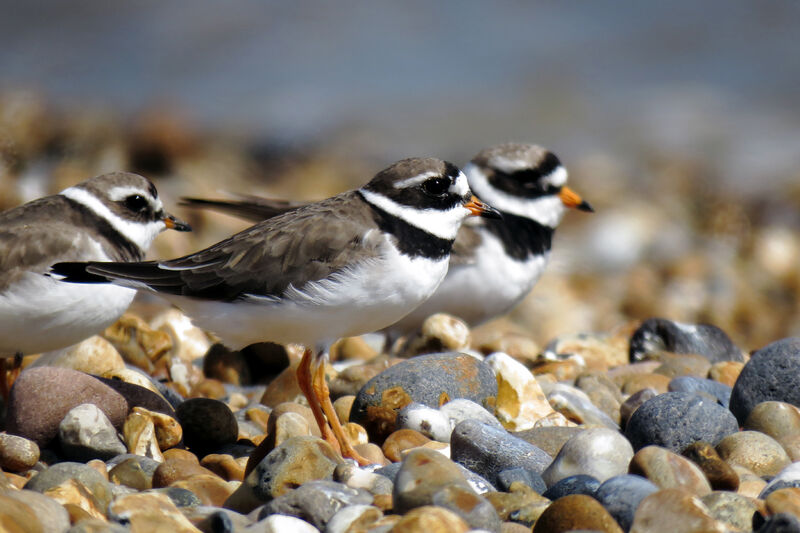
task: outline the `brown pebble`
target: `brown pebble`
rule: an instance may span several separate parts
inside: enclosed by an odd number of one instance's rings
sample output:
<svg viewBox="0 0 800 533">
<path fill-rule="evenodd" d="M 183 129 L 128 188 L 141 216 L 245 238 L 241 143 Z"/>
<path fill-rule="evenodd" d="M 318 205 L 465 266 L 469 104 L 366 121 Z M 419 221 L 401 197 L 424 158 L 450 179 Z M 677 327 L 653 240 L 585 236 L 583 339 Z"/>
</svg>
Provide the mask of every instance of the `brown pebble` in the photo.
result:
<svg viewBox="0 0 800 533">
<path fill-rule="evenodd" d="M 464 520 L 453 512 L 441 507 L 429 506 L 422 506 L 414 509 L 402 516 L 392 529 L 392 533 L 466 533 L 470 528 Z"/>
<path fill-rule="evenodd" d="M 167 459 L 157 467 L 153 475 L 152 484 L 154 488 L 166 487 L 172 485 L 174 482 L 185 479 L 198 474 L 204 474 L 215 475 L 212 471 L 202 466 L 196 461 L 177 459 Z"/>
<path fill-rule="evenodd" d="M 630 462 L 629 473 L 646 477 L 661 489 L 678 488 L 691 494 L 701 496 L 711 492 L 711 486 L 700 468 L 691 461 L 664 448 L 650 445 L 639 450 Z"/>
<path fill-rule="evenodd" d="M 761 432 L 777 440 L 792 435 L 800 434 L 800 409 L 792 404 L 776 401 L 766 401 L 760 403 L 753 407 L 743 425 L 743 429 Z"/>
<path fill-rule="evenodd" d="M 109 474 L 107 466 L 105 462 L 99 459 L 92 459 L 85 464 L 90 467 L 94 469 L 99 473 L 107 480 L 109 479 Z"/>
<path fill-rule="evenodd" d="M 405 450 L 418 447 L 430 442 L 431 439 L 414 430 L 408 429 L 400 429 L 390 434 L 386 439 L 382 447 L 383 454 L 392 462 L 396 462 L 402 460 L 402 451 Z"/>
<path fill-rule="evenodd" d="M 681 489 L 673 488 L 660 490 L 645 497 L 639 505 L 635 513 L 630 533 L 675 533 L 679 524 L 681 533 L 727 533 L 724 524 L 711 517 L 706 507 L 699 498 Z"/>
<path fill-rule="evenodd" d="M 788 487 L 786 488 L 778 489 L 770 493 L 765 500 L 766 508 L 769 515 L 781 513 L 788 513 L 800 519 L 800 488 L 794 487 Z"/>
<path fill-rule="evenodd" d="M 378 355 L 377 351 L 373 348 L 361 337 L 345 337 L 334 343 L 330 348 L 330 361 L 355 360 L 367 361 Z"/>
<path fill-rule="evenodd" d="M 535 364 L 531 371 L 535 375 L 550 374 L 554 376 L 557 381 L 570 381 L 574 380 L 582 373 L 586 370 L 586 366 L 574 358 L 562 361 L 551 361 Z"/>
<path fill-rule="evenodd" d="M 639 374 L 631 376 L 625 380 L 621 388 L 623 394 L 631 395 L 643 389 L 649 388 L 653 389 L 659 394 L 668 392 L 668 385 L 672 378 L 659 374 Z"/>
<path fill-rule="evenodd" d="M 707 358 L 697 354 L 681 354 L 663 353 L 659 358 L 663 362 L 653 373 L 666 376 L 671 379 L 672 378 L 682 376 L 693 376 L 703 378 L 707 376 L 712 364 Z"/>
<path fill-rule="evenodd" d="M 349 418 L 351 409 L 356 397 L 355 395 L 346 395 L 336 399 L 334 402 L 334 408 L 338 417 L 343 424 L 349 422 Z"/>
<path fill-rule="evenodd" d="M 228 454 L 208 454 L 200 462 L 201 466 L 206 468 L 213 472 L 221 478 L 228 481 L 240 481 L 244 479 L 244 464 L 238 461 Z"/>
<path fill-rule="evenodd" d="M 267 424 L 271 413 L 261 408 L 254 407 L 246 410 L 245 413 L 245 420 L 251 422 L 260 428 L 265 434 L 267 431 Z"/>
<path fill-rule="evenodd" d="M 598 501 L 589 496 L 581 494 L 571 494 L 554 501 L 542 514 L 536 522 L 533 528 L 533 533 L 549 533 L 564 532 L 572 530 L 592 530 L 610 533 L 622 533 L 622 530 L 613 518 Z"/>
<path fill-rule="evenodd" d="M 221 381 L 215 379 L 207 378 L 193 386 L 189 393 L 189 398 L 209 398 L 218 400 L 226 396 L 224 385 Z"/>
<path fill-rule="evenodd" d="M 185 449 L 179 448 L 173 448 L 165 451 L 163 454 L 164 460 L 183 460 L 193 462 L 196 464 L 199 464 L 199 460 L 195 454 Z"/>
<path fill-rule="evenodd" d="M 20 436 L 8 434 L 4 432 L 0 434 L 0 469 L 12 472 L 21 472 L 29 469 L 33 467 L 39 459 L 40 455 L 40 450 L 38 445 L 33 441 Z"/>
<path fill-rule="evenodd" d="M 217 476 L 212 474 L 197 474 L 175 482 L 169 486 L 187 489 L 197 496 L 201 501 L 205 505 L 217 507 L 221 507 L 234 491 L 236 487 Z"/>
<path fill-rule="evenodd" d="M 384 455 L 380 447 L 373 443 L 367 443 L 363 444 L 358 444 L 354 446 L 355 450 L 363 457 L 368 460 L 373 464 L 386 465 L 391 462 Z"/>
<path fill-rule="evenodd" d="M 732 361 L 723 361 L 713 364 L 710 369 L 708 377 L 711 379 L 729 386 L 733 387 L 740 373 L 744 366 L 744 363 Z"/>
<path fill-rule="evenodd" d="M 717 445 L 716 449 L 721 458 L 731 465 L 740 465 L 748 469 L 760 477 L 769 478 L 776 475 L 786 466 L 790 464 L 791 460 L 779 443 L 767 435 L 756 431 L 740 431 L 724 437 Z"/>
<path fill-rule="evenodd" d="M 703 472 L 714 490 L 723 490 L 736 491 L 739 486 L 739 480 L 738 476 L 732 467 L 721 458 L 711 444 L 707 442 L 698 441 L 692 444 L 682 451 L 682 455 L 686 457 L 696 464 Z"/>
<path fill-rule="evenodd" d="M 152 477 L 146 474 L 137 460 L 132 457 L 121 462 L 112 468 L 108 475 L 111 482 L 118 485 L 122 485 L 133 488 L 139 491 L 147 490 L 152 488 Z"/>
<path fill-rule="evenodd" d="M 648 400 L 658 395 L 658 393 L 655 389 L 647 387 L 632 394 L 620 405 L 620 421 L 622 426 L 624 427 L 636 409 Z"/>
</svg>

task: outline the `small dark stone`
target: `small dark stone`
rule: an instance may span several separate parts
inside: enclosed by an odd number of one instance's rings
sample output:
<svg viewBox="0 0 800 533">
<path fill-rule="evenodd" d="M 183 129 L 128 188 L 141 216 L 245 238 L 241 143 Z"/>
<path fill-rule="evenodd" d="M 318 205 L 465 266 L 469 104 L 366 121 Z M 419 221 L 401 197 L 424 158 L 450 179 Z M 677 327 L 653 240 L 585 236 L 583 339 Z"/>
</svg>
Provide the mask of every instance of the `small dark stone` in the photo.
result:
<svg viewBox="0 0 800 533">
<path fill-rule="evenodd" d="M 640 476 L 627 474 L 607 479 L 595 492 L 593 497 L 599 501 L 614 518 L 624 531 L 628 531 L 632 525 L 635 512 L 642 500 L 647 496 L 659 490 L 655 484 Z"/>
<path fill-rule="evenodd" d="M 729 405 L 732 388 L 722 383 L 713 380 L 700 378 L 692 376 L 682 376 L 671 379 L 668 388 L 670 392 L 678 392 L 703 393 L 712 398 L 716 399 L 723 407 L 728 408 Z"/>
<path fill-rule="evenodd" d="M 625 428 L 629 419 L 638 407 L 659 394 L 654 388 L 647 387 L 634 393 L 623 402 L 620 407 L 621 428 Z"/>
<path fill-rule="evenodd" d="M 149 410 L 166 414 L 175 418 L 175 411 L 172 405 L 159 395 L 144 387 L 116 379 L 97 377 L 98 380 L 116 391 L 123 396 L 128 403 L 129 409 L 136 407 L 142 407 Z"/>
<path fill-rule="evenodd" d="M 546 490 L 546 491 L 541 495 L 553 501 L 564 496 L 572 494 L 583 494 L 593 496 L 596 491 L 601 485 L 600 481 L 591 476 L 580 474 L 567 477 L 562 479 Z"/>
<path fill-rule="evenodd" d="M 199 457 L 214 452 L 224 445 L 236 442 L 238 435 L 238 426 L 234 415 L 226 404 L 217 400 L 206 398 L 193 398 L 183 402 L 176 411 L 176 416 L 183 430 L 184 443 Z"/>
<path fill-rule="evenodd" d="M 465 420 L 455 427 L 451 436 L 451 456 L 454 461 L 486 478 L 490 483 L 497 484 L 497 476 L 501 471 L 511 468 L 520 467 L 541 474 L 553 460 L 551 456 L 539 448 L 503 430 L 472 420 Z"/>
<path fill-rule="evenodd" d="M 724 331 L 717 327 L 709 324 L 684 324 L 661 318 L 651 318 L 642 323 L 640 327 L 634 332 L 630 340 L 629 357 L 632 362 L 642 360 L 648 353 L 659 352 L 670 352 L 682 354 L 696 354 L 704 356 L 713 363 L 724 361 L 743 361 L 742 351 L 737 347 Z"/>
<path fill-rule="evenodd" d="M 539 494 L 543 494 L 547 489 L 546 485 L 540 474 L 528 469 L 517 467 L 502 470 L 497 476 L 498 488 L 504 492 L 508 492 L 512 483 L 517 482 L 522 482 Z"/>
<path fill-rule="evenodd" d="M 635 411 L 626 425 L 625 434 L 636 451 L 648 445 L 658 445 L 680 454 L 688 445 L 698 441 L 706 441 L 715 445 L 726 436 L 737 431 L 739 426 L 735 418 L 728 410 L 716 403 L 691 393 L 681 392 L 669 392 L 648 400 Z"/>
<path fill-rule="evenodd" d="M 730 403 L 730 409 L 740 423 L 744 423 L 751 410 L 759 403 L 772 400 L 785 402 L 800 407 L 800 338 L 786 338 L 770 344 L 752 354 L 750 361 L 744 366 L 733 388 Z"/>
<path fill-rule="evenodd" d="M 790 513 L 778 513 L 769 517 L 765 521 L 759 513 L 755 513 L 753 523 L 753 529 L 759 533 L 800 533 L 800 520 Z"/>
</svg>

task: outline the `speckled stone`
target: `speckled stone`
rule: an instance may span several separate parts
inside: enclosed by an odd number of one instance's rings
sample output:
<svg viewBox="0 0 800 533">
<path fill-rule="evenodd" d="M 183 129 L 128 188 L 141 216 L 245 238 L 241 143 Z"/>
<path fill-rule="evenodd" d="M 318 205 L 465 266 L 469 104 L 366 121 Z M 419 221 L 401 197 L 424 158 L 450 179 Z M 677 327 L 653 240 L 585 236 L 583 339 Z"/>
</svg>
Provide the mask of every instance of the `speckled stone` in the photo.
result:
<svg viewBox="0 0 800 533">
<path fill-rule="evenodd" d="M 636 451 L 648 445 L 658 445 L 679 453 L 689 445 L 697 441 L 705 441 L 716 444 L 726 436 L 738 431 L 738 423 L 730 412 L 718 404 L 689 393 L 681 392 L 671 392 L 657 396 L 646 402 L 634 412 L 625 428 L 625 434 Z"/>
<path fill-rule="evenodd" d="M 715 326 L 707 324 L 686 324 L 663 318 L 651 318 L 642 323 L 640 327 L 631 336 L 629 353 L 631 361 L 641 360 L 649 353 L 665 351 L 682 354 L 696 354 L 704 356 L 713 363 L 721 361 L 743 361 L 742 351 L 735 345 L 724 331 Z"/>
<path fill-rule="evenodd" d="M 556 456 L 567 441 L 574 436 L 583 431 L 586 428 L 574 427 L 562 427 L 553 426 L 549 427 L 539 427 L 522 432 L 513 433 L 513 435 L 541 449 L 552 457 Z"/>
<path fill-rule="evenodd" d="M 486 478 L 490 483 L 496 483 L 496 477 L 502 470 L 515 467 L 525 468 L 541 474 L 553 460 L 547 453 L 523 440 L 518 438 L 503 430 L 471 420 L 466 420 L 455 427 L 451 437 L 451 456 L 454 461 Z"/>
<path fill-rule="evenodd" d="M 690 445 L 683 451 L 682 455 L 688 458 L 698 466 L 707 478 L 713 490 L 726 490 L 735 491 L 738 489 L 740 480 L 734 468 L 721 458 L 713 446 L 706 442 L 699 441 Z"/>
<path fill-rule="evenodd" d="M 238 435 L 238 425 L 234 416 L 229 407 L 221 401 L 205 398 L 193 398 L 182 403 L 176 411 L 176 416 L 183 430 L 184 440 L 187 446 L 200 456 L 216 451 L 223 445 L 236 442 Z"/>
<path fill-rule="evenodd" d="M 511 431 L 520 431 L 533 428 L 537 420 L 553 412 L 553 409 L 537 381 L 526 367 L 503 352 L 497 352 L 487 357 L 485 361 L 495 373 L 497 380 L 498 392 L 495 410 L 496 415 L 505 428 Z"/>
<path fill-rule="evenodd" d="M 566 496 L 552 503 L 537 520 L 533 528 L 533 533 L 541 533 L 562 532 L 573 530 L 590 530 L 611 533 L 622 533 L 622 530 L 610 514 L 592 497 L 580 494 Z"/>
<path fill-rule="evenodd" d="M 543 473 L 542 477 L 549 487 L 564 478 L 581 474 L 593 477 L 602 482 L 609 478 L 626 473 L 634 452 L 628 440 L 617 431 L 605 428 L 589 428 L 577 434 L 568 440 L 561 449 L 556 457 Z"/>
<path fill-rule="evenodd" d="M 94 458 L 106 460 L 127 451 L 125 445 L 119 440 L 116 430 L 108 418 L 98 406 L 89 403 L 76 406 L 69 411 L 59 425 L 59 441 L 62 451 L 67 458 L 84 462 Z"/>
<path fill-rule="evenodd" d="M 715 381 L 694 376 L 680 376 L 672 379 L 668 387 L 670 392 L 685 392 L 703 394 L 710 398 L 715 400 L 723 406 L 727 408 L 729 404 L 731 391 L 731 387 Z"/>
<path fill-rule="evenodd" d="M 42 367 L 24 370 L 17 379 L 12 388 L 7 408 L 6 429 L 9 433 L 19 435 L 34 441 L 41 447 L 46 446 L 57 436 L 60 422 L 73 407 L 86 403 L 94 404 L 102 410 L 116 428 L 121 426 L 128 411 L 128 404 L 122 396 L 93 376 L 70 369 L 50 367 Z"/>
<path fill-rule="evenodd" d="M 295 437 L 288 440 L 273 450 L 265 457 L 249 472 L 240 486 L 231 496 L 225 504 L 226 508 L 245 513 L 249 512 L 259 505 L 311 480 L 324 479 L 331 479 L 334 469 L 342 460 L 338 453 L 326 442 L 316 437 Z"/>
<path fill-rule="evenodd" d="M 600 374 L 586 374 L 579 377 L 576 381 L 576 387 L 583 391 L 594 405 L 610 418 L 618 425 L 621 421 L 621 415 L 620 410 L 623 399 L 619 390 L 613 382 L 604 375 Z"/>
<path fill-rule="evenodd" d="M 451 428 L 450 433 L 448 433 L 448 443 L 449 441 L 449 436 L 453 428 L 461 422 L 468 419 L 476 420 L 485 424 L 499 428 L 502 428 L 502 424 L 498 421 L 496 417 L 485 408 L 471 400 L 465 399 L 453 399 L 439 408 L 439 410 L 444 416 L 448 418 Z"/>
<path fill-rule="evenodd" d="M 772 343 L 753 353 L 750 359 L 741 372 L 732 390 L 730 409 L 740 422 L 744 423 L 754 407 L 764 401 L 781 401 L 800 407 L 800 338 L 787 338 Z"/>
<path fill-rule="evenodd" d="M 640 503 L 634 516 L 634 520 L 630 530 L 631 533 L 673 533 L 677 531 L 689 533 L 727 533 L 724 524 L 716 520 L 710 515 L 709 511 L 698 497 L 680 489 L 672 488 L 657 491 L 644 498 Z"/>
<path fill-rule="evenodd" d="M 779 443 L 767 435 L 754 431 L 742 431 L 727 436 L 717 444 L 716 449 L 722 459 L 732 465 L 739 465 L 749 469 L 757 475 L 768 478 L 774 476 L 792 462 Z"/>
<path fill-rule="evenodd" d="M 391 529 L 391 533 L 417 533 L 421 532 L 432 533 L 466 533 L 470 528 L 468 524 L 460 517 L 451 511 L 437 506 L 423 506 L 412 510 L 404 515 L 395 523 Z"/>
<path fill-rule="evenodd" d="M 394 491 L 393 495 L 395 510 L 401 514 L 414 508 L 433 504 L 433 497 L 436 492 L 448 486 L 460 486 L 472 491 L 469 485 L 457 466 L 451 461 L 437 452 L 425 449 L 419 449 L 410 452 L 403 460 L 394 481 Z"/>
<path fill-rule="evenodd" d="M 655 446 L 647 446 L 636 453 L 630 463 L 630 473 L 644 476 L 651 481 L 661 489 L 678 488 L 686 492 L 699 496 L 711 493 L 711 486 L 699 467 L 689 460 L 666 449 Z"/>
<path fill-rule="evenodd" d="M 722 491 L 716 491 L 701 497 L 701 500 L 706 506 L 711 517 L 725 524 L 735 531 L 748 531 L 752 528 L 753 516 L 758 510 L 758 506 L 753 499 L 747 497 L 734 492 Z"/>
<path fill-rule="evenodd" d="M 40 454 L 40 450 L 37 444 L 33 441 L 20 436 L 12 435 L 2 432 L 0 435 L 0 469 L 9 472 L 22 472 L 34 466 L 39 459 Z"/>
<path fill-rule="evenodd" d="M 635 511 L 642 500 L 649 495 L 659 490 L 657 486 L 650 481 L 640 476 L 626 474 L 608 479 L 597 489 L 593 495 L 614 518 L 624 531 L 628 531 L 632 525 Z"/>
<path fill-rule="evenodd" d="M 767 401 L 757 404 L 751 411 L 743 425 L 743 429 L 761 432 L 777 440 L 793 435 L 800 434 L 800 409 L 788 403 L 776 401 Z"/>
<path fill-rule="evenodd" d="M 459 485 L 449 485 L 439 490 L 433 494 L 432 503 L 437 506 L 451 510 L 467 522 L 470 527 L 477 530 L 499 531 L 501 522 L 496 510 L 487 500 L 475 493 L 472 489 Z"/>
<path fill-rule="evenodd" d="M 365 427 L 372 438 L 380 441 L 394 430 L 397 412 L 412 401 L 436 408 L 455 398 L 467 398 L 489 408 L 494 405 L 497 395 L 497 384 L 494 374 L 488 365 L 466 354 L 454 353 L 442 353 L 420 356 L 400 363 L 385 370 L 365 384 L 356 396 L 351 413 L 351 420 Z"/>
</svg>

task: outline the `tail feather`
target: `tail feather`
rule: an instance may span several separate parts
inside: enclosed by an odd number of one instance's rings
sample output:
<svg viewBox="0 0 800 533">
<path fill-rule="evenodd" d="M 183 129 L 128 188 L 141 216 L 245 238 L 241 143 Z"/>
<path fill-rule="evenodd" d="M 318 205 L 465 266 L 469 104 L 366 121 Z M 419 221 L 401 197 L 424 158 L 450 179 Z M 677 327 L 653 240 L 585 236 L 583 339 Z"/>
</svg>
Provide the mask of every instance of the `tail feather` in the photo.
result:
<svg viewBox="0 0 800 533">
<path fill-rule="evenodd" d="M 87 266 L 91 263 L 81 262 L 62 262 L 51 266 L 50 274 L 62 281 L 77 283 L 107 283 L 111 281 L 108 277 L 87 271 Z"/>
</svg>

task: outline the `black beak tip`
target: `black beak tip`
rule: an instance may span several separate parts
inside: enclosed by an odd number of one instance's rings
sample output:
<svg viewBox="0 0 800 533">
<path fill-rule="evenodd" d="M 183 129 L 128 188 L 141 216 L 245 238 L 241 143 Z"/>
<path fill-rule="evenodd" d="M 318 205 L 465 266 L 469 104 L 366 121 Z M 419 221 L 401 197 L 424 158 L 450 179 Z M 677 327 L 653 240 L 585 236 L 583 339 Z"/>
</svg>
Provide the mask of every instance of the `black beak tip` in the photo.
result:
<svg viewBox="0 0 800 533">
<path fill-rule="evenodd" d="M 177 231 L 184 232 L 191 232 L 192 230 L 191 226 L 188 223 L 180 221 L 176 221 L 173 229 Z"/>
<path fill-rule="evenodd" d="M 577 209 L 586 212 L 595 212 L 594 208 L 586 201 L 584 199 L 577 207 Z"/>
<path fill-rule="evenodd" d="M 502 213 L 495 208 L 489 207 L 488 209 L 481 213 L 481 217 L 489 219 L 502 220 L 503 218 Z"/>
</svg>

